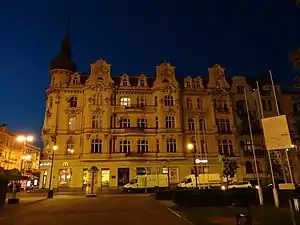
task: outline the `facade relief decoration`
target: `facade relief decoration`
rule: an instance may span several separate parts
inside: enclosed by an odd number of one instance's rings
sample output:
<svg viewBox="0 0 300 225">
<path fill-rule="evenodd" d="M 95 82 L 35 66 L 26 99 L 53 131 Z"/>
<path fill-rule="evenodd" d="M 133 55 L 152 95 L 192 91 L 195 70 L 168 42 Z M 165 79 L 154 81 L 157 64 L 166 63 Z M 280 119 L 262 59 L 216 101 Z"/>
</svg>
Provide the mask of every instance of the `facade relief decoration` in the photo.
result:
<svg viewBox="0 0 300 225">
<path fill-rule="evenodd" d="M 226 80 L 225 73 L 225 69 L 220 66 L 221 65 L 215 64 L 214 66 L 208 69 L 209 73 L 209 79 L 208 88 L 215 89 L 226 89 L 230 88 L 229 85 Z"/>
<path fill-rule="evenodd" d="M 176 115 L 177 110 L 170 107 L 170 108 L 165 111 L 165 115 Z"/>
<path fill-rule="evenodd" d="M 66 114 L 71 115 L 77 115 L 81 113 L 82 111 L 82 109 L 80 108 L 66 108 L 65 111 Z"/>
<path fill-rule="evenodd" d="M 89 140 L 90 140 L 91 134 L 89 133 L 90 134 L 86 134 L 86 139 Z"/>
<path fill-rule="evenodd" d="M 104 113 L 104 109 L 103 111 L 100 107 L 98 107 L 93 110 L 93 114 L 103 114 Z"/>
<path fill-rule="evenodd" d="M 111 65 L 101 58 L 101 59 L 90 65 L 91 67 L 91 74 L 86 83 L 89 85 L 92 85 L 98 83 L 96 82 L 100 82 L 108 86 L 112 83 L 113 83 L 112 79 L 110 75 Z"/>
</svg>

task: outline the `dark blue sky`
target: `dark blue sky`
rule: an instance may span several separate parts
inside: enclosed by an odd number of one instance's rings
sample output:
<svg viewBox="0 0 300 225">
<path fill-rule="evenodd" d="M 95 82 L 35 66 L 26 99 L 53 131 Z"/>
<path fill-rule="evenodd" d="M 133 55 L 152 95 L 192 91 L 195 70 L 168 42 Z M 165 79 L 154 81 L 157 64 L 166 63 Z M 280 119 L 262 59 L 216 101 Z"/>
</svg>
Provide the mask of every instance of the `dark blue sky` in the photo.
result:
<svg viewBox="0 0 300 225">
<path fill-rule="evenodd" d="M 135 74 L 143 73 L 155 75 L 155 66 L 165 58 L 177 67 L 177 74 L 181 76 L 194 75 L 207 76 L 207 68 L 213 64 L 218 63 L 225 67 L 229 75 L 237 74 L 256 75 L 267 69 L 272 68 L 274 76 L 282 81 L 292 78 L 296 74 L 288 57 L 289 52 L 300 46 L 300 7 L 296 7 L 295 0 L 256 0 L 252 1 L 230 0 L 188 0 L 184 1 L 176 0 L 133 0 L 129 1 L 113 0 L 89 0 L 83 1 L 75 0 L 71 1 L 55 0 L 31 0 L 27 1 L 13 0 L 2 0 L 0 6 L 0 40 L 1 80 L 0 97 L 1 101 L 0 122 L 8 124 L 10 129 L 16 132 L 30 132 L 38 136 L 43 123 L 44 115 L 45 96 L 44 91 L 48 85 L 49 79 L 48 69 L 50 60 L 56 56 L 59 50 L 61 40 L 64 36 L 67 22 L 67 15 L 71 15 L 71 35 L 73 56 L 81 72 L 89 72 L 89 65 L 101 57 L 105 57 L 112 65 L 112 71 L 116 74 L 122 73 Z"/>
</svg>

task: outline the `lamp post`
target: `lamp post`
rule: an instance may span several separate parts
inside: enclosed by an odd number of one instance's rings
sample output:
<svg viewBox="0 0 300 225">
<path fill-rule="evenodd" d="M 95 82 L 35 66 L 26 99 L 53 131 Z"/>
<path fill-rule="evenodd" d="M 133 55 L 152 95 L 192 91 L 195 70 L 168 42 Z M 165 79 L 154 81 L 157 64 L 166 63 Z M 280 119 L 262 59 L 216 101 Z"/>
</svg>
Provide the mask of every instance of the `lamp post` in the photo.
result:
<svg viewBox="0 0 300 225">
<path fill-rule="evenodd" d="M 193 162 L 195 174 L 196 187 L 198 190 L 198 170 L 196 160 L 195 152 L 193 152 Z M 191 151 L 194 149 L 194 145 L 191 143 L 190 142 L 187 146 L 188 150 Z"/>
<path fill-rule="evenodd" d="M 48 193 L 48 197 L 46 198 L 53 198 L 52 182 L 52 178 L 53 170 L 54 160 L 55 152 L 58 148 L 57 144 L 56 146 L 55 144 L 52 148 L 51 166 L 50 173 L 49 188 Z"/>
<path fill-rule="evenodd" d="M 16 140 L 18 141 L 16 142 L 23 143 L 22 149 L 21 164 L 20 171 L 22 171 L 23 169 L 23 165 L 24 161 L 29 161 L 31 160 L 31 156 L 29 155 L 24 155 L 24 154 L 26 151 L 26 146 L 27 142 L 33 142 L 34 138 L 32 135 L 21 135 L 17 136 Z M 24 174 L 24 170 L 23 172 L 22 174 Z"/>
</svg>

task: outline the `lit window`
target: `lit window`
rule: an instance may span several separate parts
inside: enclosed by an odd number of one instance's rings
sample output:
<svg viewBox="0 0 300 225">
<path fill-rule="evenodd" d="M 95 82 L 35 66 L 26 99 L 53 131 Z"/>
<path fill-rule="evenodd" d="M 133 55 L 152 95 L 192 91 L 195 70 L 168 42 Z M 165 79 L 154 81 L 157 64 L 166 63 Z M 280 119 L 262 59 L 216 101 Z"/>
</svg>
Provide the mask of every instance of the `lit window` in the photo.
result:
<svg viewBox="0 0 300 225">
<path fill-rule="evenodd" d="M 146 140 L 139 140 L 138 143 L 138 153 L 148 153 L 148 141 Z"/>
<path fill-rule="evenodd" d="M 71 169 L 60 169 L 59 172 L 59 187 L 70 187 L 71 182 L 71 178 L 72 174 Z"/>
<path fill-rule="evenodd" d="M 122 97 L 120 100 L 120 105 L 125 106 L 130 106 L 130 98 L 126 97 Z"/>
<path fill-rule="evenodd" d="M 70 139 L 67 143 L 67 147 L 66 154 L 73 154 L 74 152 L 74 146 L 75 146 L 73 141 L 71 140 Z"/>
<path fill-rule="evenodd" d="M 68 125 L 69 131 L 74 131 L 76 128 L 76 118 L 74 117 L 70 117 L 69 120 Z"/>
</svg>

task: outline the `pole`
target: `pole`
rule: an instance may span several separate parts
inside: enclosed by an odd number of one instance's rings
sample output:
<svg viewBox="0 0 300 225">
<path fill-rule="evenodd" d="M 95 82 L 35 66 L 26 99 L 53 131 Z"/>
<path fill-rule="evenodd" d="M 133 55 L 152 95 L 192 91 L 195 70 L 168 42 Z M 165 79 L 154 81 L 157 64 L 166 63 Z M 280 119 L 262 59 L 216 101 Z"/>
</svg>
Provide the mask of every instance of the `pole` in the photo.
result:
<svg viewBox="0 0 300 225">
<path fill-rule="evenodd" d="M 193 154 L 194 158 L 193 156 L 194 165 L 195 175 L 196 187 L 198 190 L 198 171 L 196 161 L 195 153 Z"/>
<path fill-rule="evenodd" d="M 270 78 L 273 92 L 276 108 L 278 117 L 280 114 L 278 103 L 275 87 L 271 70 L 269 70 Z M 293 225 L 296 225 L 295 217 L 292 202 L 293 201 L 289 200 L 289 204 L 292 220 Z M 288 163 L 289 171 L 291 171 L 287 149 L 284 149 L 284 150 L 286 154 Z M 281 156 L 281 160 L 283 168 L 282 167 L 283 171 L 284 175 L 285 175 L 284 164 Z M 287 183 L 287 179 L 286 176 L 284 176 L 285 180 L 285 183 Z M 291 183 L 292 181 L 292 175 L 291 177 Z"/>
<path fill-rule="evenodd" d="M 52 189 L 52 176 L 53 172 L 54 158 L 54 150 L 53 148 L 52 153 L 51 165 L 50 174 L 49 187 L 49 191 L 53 190 Z"/>
<path fill-rule="evenodd" d="M 263 205 L 263 196 L 262 189 L 260 184 L 259 173 L 256 158 L 255 147 L 253 138 L 252 127 L 249 112 L 249 110 L 247 98 L 247 93 L 245 87 L 244 90 L 245 104 L 246 106 L 247 116 L 249 128 L 250 137 L 252 149 L 254 161 L 256 175 L 258 186 L 258 193 L 259 197 L 260 205 Z"/>
<path fill-rule="evenodd" d="M 273 168 L 271 159 L 270 154 L 271 153 L 267 150 L 268 157 L 270 168 L 271 175 L 272 179 L 273 187 L 273 192 L 274 202 L 276 207 L 279 207 L 279 199 L 278 194 L 275 183 Z M 259 85 L 257 81 L 256 80 L 257 90 L 258 98 L 260 111 L 261 113 L 261 117 L 263 120 L 264 116 L 264 115 L 261 99 Z"/>
</svg>

